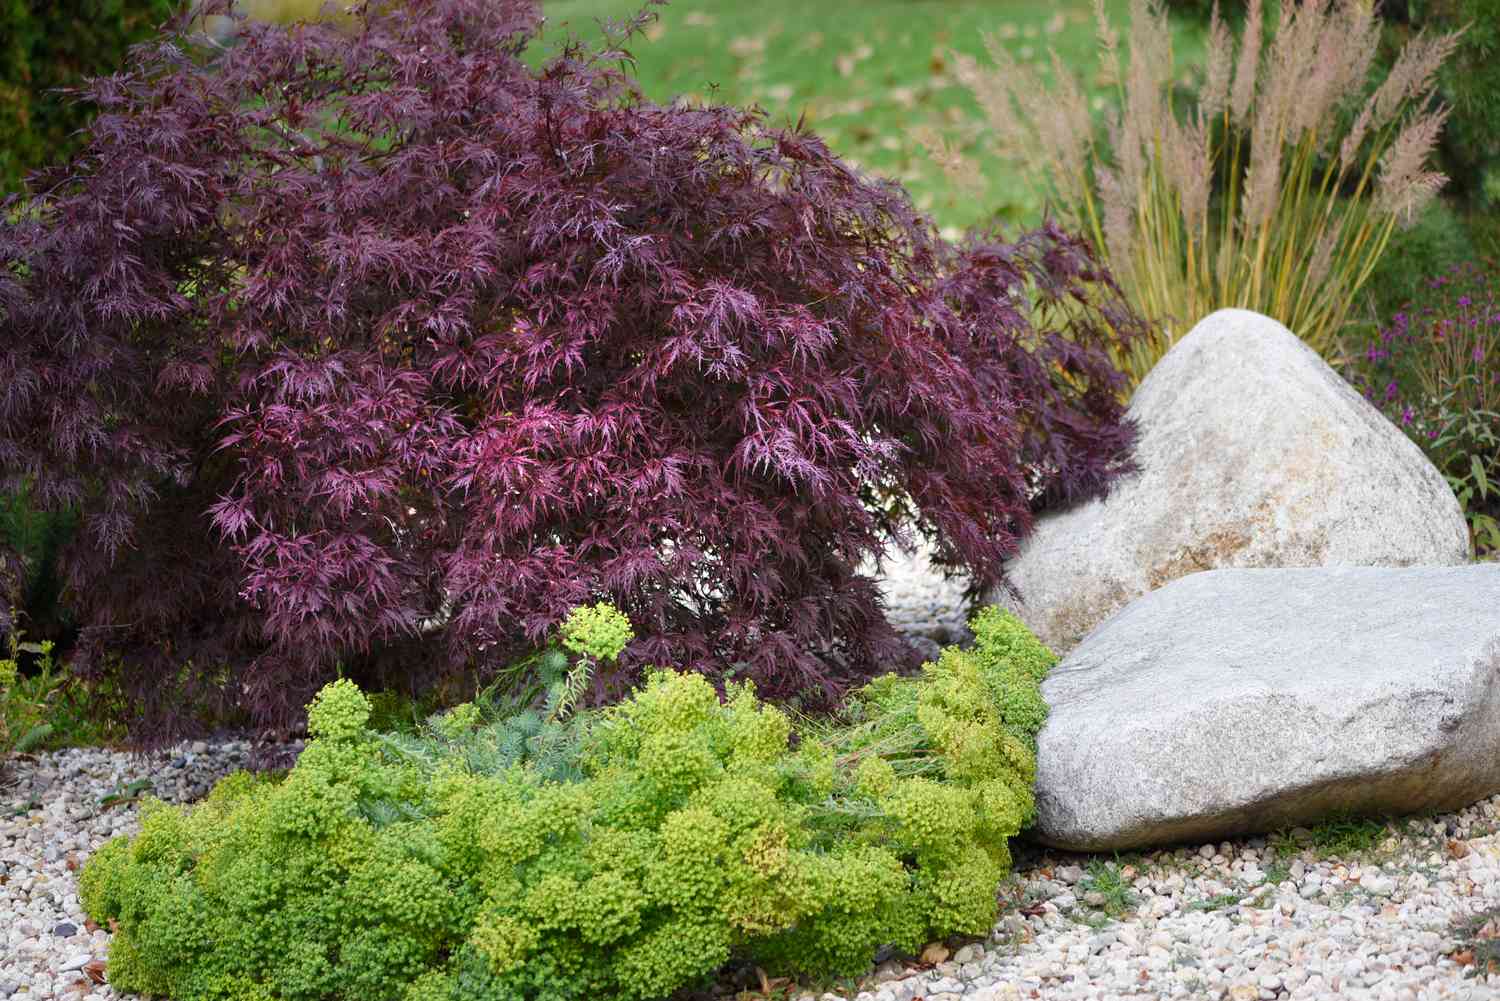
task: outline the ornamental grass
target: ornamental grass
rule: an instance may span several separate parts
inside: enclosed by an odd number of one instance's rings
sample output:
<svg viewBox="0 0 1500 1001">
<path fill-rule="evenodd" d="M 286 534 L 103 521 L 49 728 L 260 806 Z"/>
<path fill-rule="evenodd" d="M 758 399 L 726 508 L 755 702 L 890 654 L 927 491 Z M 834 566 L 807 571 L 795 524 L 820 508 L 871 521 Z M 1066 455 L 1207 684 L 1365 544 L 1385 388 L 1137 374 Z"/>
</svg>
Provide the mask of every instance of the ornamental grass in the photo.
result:
<svg viewBox="0 0 1500 1001">
<path fill-rule="evenodd" d="M 1435 74 L 1456 45 L 1458 33 L 1414 36 L 1405 46 L 1385 79 L 1372 88 L 1371 72 L 1381 30 L 1374 11 L 1356 0 L 1305 0 L 1268 15 L 1261 0 L 1251 0 L 1238 41 L 1215 8 L 1202 88 L 1193 97 L 1181 97 L 1165 11 L 1158 0 L 1132 0 L 1127 55 L 1122 59 L 1119 36 L 1095 0 L 1104 71 L 1117 83 L 1118 107 L 1105 115 L 1102 131 L 1077 77 L 1053 54 L 1050 85 L 1041 71 L 1017 61 L 993 38 L 987 40 L 992 66 L 956 54 L 959 77 L 979 98 L 1000 153 L 1020 163 L 1064 221 L 1091 235 L 1136 306 L 1160 326 L 1152 337 L 1120 349 L 1120 359 L 1137 380 L 1196 321 L 1219 307 L 1248 307 L 1278 319 L 1327 357 L 1396 227 L 1410 222 L 1447 179 L 1428 164 L 1449 110 L 1433 101 Z"/>
</svg>

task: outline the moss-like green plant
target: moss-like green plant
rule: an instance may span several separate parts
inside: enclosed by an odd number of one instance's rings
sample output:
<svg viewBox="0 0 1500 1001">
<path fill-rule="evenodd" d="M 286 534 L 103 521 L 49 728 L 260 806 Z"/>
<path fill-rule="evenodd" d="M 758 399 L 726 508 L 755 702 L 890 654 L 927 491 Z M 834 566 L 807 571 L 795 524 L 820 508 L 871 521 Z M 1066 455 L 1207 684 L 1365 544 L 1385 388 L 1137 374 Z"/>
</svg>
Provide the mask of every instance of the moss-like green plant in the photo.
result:
<svg viewBox="0 0 1500 1001">
<path fill-rule="evenodd" d="M 232 775 L 196 808 L 144 805 L 140 834 L 106 844 L 80 877 L 80 898 L 95 921 L 118 923 L 108 975 L 116 989 L 194 1001 L 512 1001 L 659 997 L 707 976 L 734 955 L 780 971 L 852 976 L 884 945 L 912 951 L 936 936 L 987 933 L 997 916 L 996 886 L 1010 868 L 1008 842 L 1031 813 L 1035 735 L 1045 711 L 1036 686 L 1053 658 L 1011 618 L 991 611 L 974 620 L 979 642 L 972 651 L 949 650 L 919 678 L 882 678 L 860 694 L 857 722 L 796 734 L 786 713 L 758 701 L 750 685 L 731 686 L 723 699 L 701 675 L 659 671 L 619 706 L 548 720 L 535 711 L 497 720 L 468 705 L 431 720 L 420 735 L 384 735 L 368 729 L 369 700 L 350 682 L 328 685 L 309 709 L 310 742 L 284 782 Z M 603 633 L 620 636 L 615 612 L 589 611 L 592 654 L 606 655 Z"/>
<path fill-rule="evenodd" d="M 1117 855 L 1112 864 L 1101 859 L 1091 860 L 1088 864 L 1085 876 L 1078 885 L 1085 894 L 1098 893 L 1104 900 L 1097 906 L 1111 916 L 1120 916 L 1135 907 L 1137 899 L 1130 883 L 1122 873 L 1122 866 Z"/>
</svg>

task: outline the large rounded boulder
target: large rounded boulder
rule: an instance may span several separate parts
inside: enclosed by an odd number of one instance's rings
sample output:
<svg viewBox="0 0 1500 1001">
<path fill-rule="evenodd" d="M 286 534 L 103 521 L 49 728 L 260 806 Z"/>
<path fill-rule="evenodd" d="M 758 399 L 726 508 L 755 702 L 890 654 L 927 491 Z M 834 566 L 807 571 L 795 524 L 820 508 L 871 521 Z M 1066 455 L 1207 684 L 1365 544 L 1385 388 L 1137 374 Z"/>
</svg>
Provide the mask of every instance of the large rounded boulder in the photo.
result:
<svg viewBox="0 0 1500 1001">
<path fill-rule="evenodd" d="M 1480 563 L 1457 567 L 1232 569 L 1192 574 L 1138 600 L 1092 633 L 1051 671 L 1042 689 L 1051 711 L 1039 738 L 1035 838 L 1074 851 L 1111 851 L 1205 842 L 1323 821 L 1339 815 L 1393 815 L 1459 810 L 1500 790 L 1500 564 Z"/>
<path fill-rule="evenodd" d="M 1415 445 L 1284 325 L 1252 311 L 1226 308 L 1204 319 L 1161 359 L 1137 389 L 1129 410 L 1138 425 L 1137 473 L 1118 482 L 1108 496 L 1043 518 L 1006 570 L 1019 595 L 1009 604 L 1041 639 L 1059 653 L 1067 653 L 1094 628 L 1132 600 L 1190 573 L 1215 568 L 1452 565 L 1469 561 L 1470 544 L 1463 512 L 1444 478 Z"/>
</svg>

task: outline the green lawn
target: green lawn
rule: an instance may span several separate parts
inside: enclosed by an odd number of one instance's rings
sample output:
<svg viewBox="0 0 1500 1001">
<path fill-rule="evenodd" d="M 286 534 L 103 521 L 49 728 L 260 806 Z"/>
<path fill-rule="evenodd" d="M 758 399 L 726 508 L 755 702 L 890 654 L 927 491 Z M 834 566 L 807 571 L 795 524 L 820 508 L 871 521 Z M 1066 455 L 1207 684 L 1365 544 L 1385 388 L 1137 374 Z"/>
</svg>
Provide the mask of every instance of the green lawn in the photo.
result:
<svg viewBox="0 0 1500 1001">
<path fill-rule="evenodd" d="M 992 35 L 1019 59 L 1046 62 L 1054 48 L 1064 62 L 1087 74 L 1099 107 L 1113 95 L 1113 86 L 1098 76 L 1091 0 L 1065 0 L 1049 5 L 1027 0 L 683 0 L 661 9 L 659 20 L 631 46 L 645 93 L 660 102 L 681 96 L 763 107 L 773 123 L 793 123 L 800 113 L 837 151 L 866 170 L 900 181 L 944 227 L 963 227 L 990 217 L 1009 222 L 1035 219 L 1042 208 L 1020 177 L 982 150 L 983 120 L 976 103 L 953 75 L 951 49 L 984 57 L 984 35 Z M 598 36 L 597 19 L 626 17 L 641 6 L 640 0 L 544 0 L 549 40 L 566 30 L 590 39 Z M 985 190 L 977 196 L 952 185 L 912 135 L 923 126 L 939 128 L 949 141 L 979 157 Z M 1195 22 L 1181 22 L 1175 26 L 1179 68 L 1200 58 L 1203 31 Z M 1107 0 L 1111 16 L 1123 35 L 1128 0 Z"/>
</svg>

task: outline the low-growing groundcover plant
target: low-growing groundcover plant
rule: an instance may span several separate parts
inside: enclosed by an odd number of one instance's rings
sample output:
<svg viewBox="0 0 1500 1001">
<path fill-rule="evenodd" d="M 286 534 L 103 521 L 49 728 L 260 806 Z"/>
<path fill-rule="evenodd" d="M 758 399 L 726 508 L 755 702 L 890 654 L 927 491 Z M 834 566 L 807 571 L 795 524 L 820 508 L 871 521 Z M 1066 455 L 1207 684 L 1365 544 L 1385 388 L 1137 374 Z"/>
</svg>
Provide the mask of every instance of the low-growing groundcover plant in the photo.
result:
<svg viewBox="0 0 1500 1001">
<path fill-rule="evenodd" d="M 0 229 L 0 490 L 23 482 L 40 510 L 76 510 L 81 529 L 58 563 L 82 635 L 71 660 L 86 678 L 113 680 L 141 740 L 165 741 L 221 710 L 248 709 L 259 726 L 295 727 L 308 699 L 339 670 L 369 688 L 412 692 L 515 661 L 576 606 L 609 599 L 630 616 L 638 636 L 593 697 L 621 688 L 653 662 L 756 683 L 765 697 L 831 696 L 849 683 L 918 659 L 887 623 L 861 561 L 920 534 L 934 543 L 938 563 L 990 588 L 1038 509 L 1099 494 L 1127 464 L 1131 435 L 1107 347 L 1145 334 L 1083 242 L 1049 226 L 1011 242 L 943 243 L 897 187 L 857 175 L 808 132 L 769 130 L 754 111 L 649 103 L 632 86 L 618 35 L 597 52 L 570 42 L 535 69 L 521 58 L 542 18 L 527 0 L 415 0 L 357 7 L 337 26 L 243 24 L 233 47 L 205 52 L 183 37 L 139 52 L 130 72 L 93 83 L 100 109 L 83 153 L 41 180 Z"/>
<path fill-rule="evenodd" d="M 1238 40 L 1214 10 L 1204 85 L 1189 101 L 1178 97 L 1170 33 L 1160 0 L 1132 0 L 1127 58 L 1121 62 L 1118 35 L 1097 6 L 1104 72 L 1118 83 L 1119 101 L 1101 131 L 1075 77 L 1054 58 L 1051 84 L 994 43 L 992 68 L 960 58 L 959 76 L 975 91 L 1002 152 L 1020 161 L 1064 221 L 1090 234 L 1136 305 L 1159 326 L 1157 338 L 1137 341 L 1120 354 L 1139 380 L 1167 348 L 1210 312 L 1230 305 L 1253 309 L 1279 320 L 1327 358 L 1396 227 L 1411 222 L 1447 178 L 1428 167 L 1448 110 L 1432 103 L 1437 71 L 1457 45 L 1457 33 L 1418 35 L 1405 45 L 1377 88 L 1369 81 L 1381 30 L 1372 5 L 1364 0 L 1289 0 L 1274 6 L 1274 23 L 1261 0 L 1249 0 Z"/>
<path fill-rule="evenodd" d="M 1404 307 L 1350 365 L 1350 380 L 1419 445 L 1452 486 L 1464 509 L 1478 556 L 1500 555 L 1500 267 L 1492 263 L 1458 265 L 1428 281 L 1426 290 Z"/>
<path fill-rule="evenodd" d="M 1013 616 L 991 609 L 975 619 L 976 647 L 948 650 L 918 678 L 883 678 L 857 697 L 846 732 L 796 733 L 787 714 L 758 700 L 749 684 L 732 684 L 723 702 L 702 675 L 661 671 L 615 708 L 581 712 L 552 726 L 560 738 L 522 737 L 513 719 L 487 719 L 472 703 L 433 719 L 422 736 L 386 736 L 367 729 L 369 705 L 356 686 L 343 680 L 324 688 L 308 711 L 311 740 L 284 782 L 231 775 L 195 808 L 144 804 L 140 834 L 106 844 L 82 871 L 79 894 L 91 918 L 116 928 L 107 975 L 114 988 L 188 1001 L 504 1001 L 654 998 L 705 978 L 734 956 L 771 970 L 854 976 L 887 944 L 908 951 L 949 934 L 987 934 L 997 915 L 997 885 L 1010 869 L 1008 842 L 1033 815 L 1034 743 L 1045 712 L 1038 684 L 1055 659 Z"/>
</svg>

